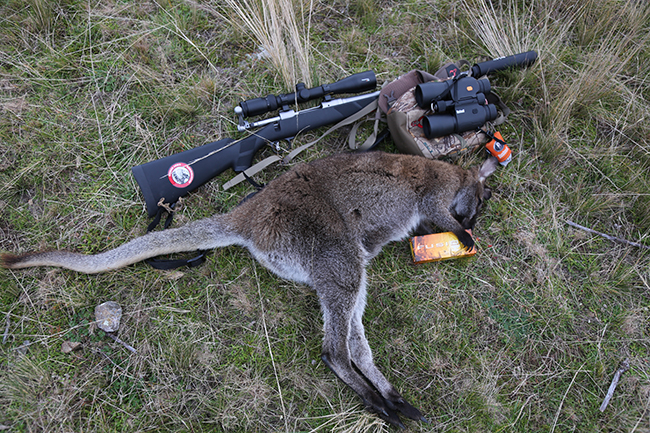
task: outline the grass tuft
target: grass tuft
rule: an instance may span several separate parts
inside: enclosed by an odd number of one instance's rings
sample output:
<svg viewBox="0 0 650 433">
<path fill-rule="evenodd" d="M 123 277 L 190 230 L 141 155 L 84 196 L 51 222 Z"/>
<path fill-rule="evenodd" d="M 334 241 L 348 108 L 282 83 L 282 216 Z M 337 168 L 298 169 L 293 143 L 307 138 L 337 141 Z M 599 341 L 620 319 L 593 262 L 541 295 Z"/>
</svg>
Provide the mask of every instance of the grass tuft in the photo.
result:
<svg viewBox="0 0 650 433">
<path fill-rule="evenodd" d="M 233 25 L 237 26 L 257 43 L 257 51 L 251 55 L 262 60 L 268 60 L 280 76 L 285 87 L 291 90 L 299 80 L 311 88 L 312 82 L 311 49 L 310 34 L 313 0 L 226 0 L 225 5 L 218 12 L 223 16 Z"/>
</svg>

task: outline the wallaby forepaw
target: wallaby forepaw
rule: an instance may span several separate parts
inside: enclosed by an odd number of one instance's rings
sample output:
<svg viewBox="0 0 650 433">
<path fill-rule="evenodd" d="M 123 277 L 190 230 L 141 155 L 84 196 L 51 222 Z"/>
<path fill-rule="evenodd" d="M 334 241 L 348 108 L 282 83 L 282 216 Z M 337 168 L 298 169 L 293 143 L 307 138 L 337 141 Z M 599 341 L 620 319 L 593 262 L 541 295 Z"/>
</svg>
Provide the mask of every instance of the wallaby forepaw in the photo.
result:
<svg viewBox="0 0 650 433">
<path fill-rule="evenodd" d="M 462 232 L 456 233 L 455 233 L 459 240 L 463 245 L 467 251 L 471 251 L 475 244 L 475 243 L 471 235 L 467 232 L 463 230 Z"/>
</svg>

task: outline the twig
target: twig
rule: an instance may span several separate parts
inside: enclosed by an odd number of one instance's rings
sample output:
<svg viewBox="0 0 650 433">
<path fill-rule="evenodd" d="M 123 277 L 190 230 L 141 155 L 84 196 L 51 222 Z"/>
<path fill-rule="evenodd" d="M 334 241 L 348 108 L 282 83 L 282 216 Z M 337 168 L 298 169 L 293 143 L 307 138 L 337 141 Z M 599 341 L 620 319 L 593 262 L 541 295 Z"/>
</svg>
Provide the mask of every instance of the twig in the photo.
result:
<svg viewBox="0 0 650 433">
<path fill-rule="evenodd" d="M 264 330 L 271 361 L 275 377 L 279 395 L 285 426 L 285 431 L 289 433 L 288 423 L 288 419 L 282 394 L 282 390 L 280 384 L 276 366 L 274 360 L 273 352 L 266 324 L 265 317 L 265 311 L 263 302 L 263 298 L 261 293 L 261 289 L 257 275 L 256 267 L 254 267 L 255 278 L 257 282 L 258 290 L 258 295 L 260 299 L 261 310 L 262 316 L 262 322 Z"/>
<path fill-rule="evenodd" d="M 625 239 L 613 236 L 600 232 L 594 230 L 580 225 L 573 222 L 567 219 L 567 224 L 571 226 L 588 232 L 594 234 L 601 236 L 609 240 L 626 244 L 646 249 L 650 249 L 650 247 L 636 242 L 629 241 Z"/>
<path fill-rule="evenodd" d="M 101 355 L 117 368 L 124 373 L 126 373 L 126 370 L 122 367 L 116 363 L 105 353 L 100 350 L 96 349 L 94 349 L 93 352 Z"/>
<path fill-rule="evenodd" d="M 122 344 L 125 348 L 132 352 L 132 353 L 137 354 L 137 350 L 133 347 L 126 343 L 118 337 L 114 335 L 111 333 L 105 332 L 108 336 L 118 343 Z"/>
<path fill-rule="evenodd" d="M 9 312 L 7 312 L 6 319 L 6 327 L 4 332 L 3 337 L 2 343 L 5 344 L 8 338 L 10 327 L 10 322 L 11 324 Z"/>
<path fill-rule="evenodd" d="M 585 364 L 584 364 L 580 366 L 580 367 L 575 373 L 567 389 L 564 394 L 556 413 L 553 425 L 551 431 L 551 433 L 553 433 L 557 424 L 558 419 L 564 402 L 568 394 L 570 389 L 575 381 L 578 374 L 582 371 L 582 366 L 583 368 Z"/>
<path fill-rule="evenodd" d="M 603 402 L 600 407 L 600 411 L 604 412 L 609 402 L 612 397 L 615 390 L 622 374 L 626 372 L 630 367 L 628 359 L 625 359 L 620 365 L 618 369 L 615 373 L 605 398 Z"/>
</svg>

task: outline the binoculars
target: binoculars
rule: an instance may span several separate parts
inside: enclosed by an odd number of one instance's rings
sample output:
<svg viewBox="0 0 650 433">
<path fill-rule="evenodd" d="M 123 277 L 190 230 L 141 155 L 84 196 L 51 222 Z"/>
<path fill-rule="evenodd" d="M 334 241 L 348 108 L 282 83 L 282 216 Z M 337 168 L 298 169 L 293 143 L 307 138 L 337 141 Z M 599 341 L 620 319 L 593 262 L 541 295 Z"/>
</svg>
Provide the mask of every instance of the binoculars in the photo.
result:
<svg viewBox="0 0 650 433">
<path fill-rule="evenodd" d="M 486 79 L 477 79 L 467 76 L 442 82 L 431 82 L 420 84 L 415 88 L 415 96 L 417 104 L 422 108 L 430 108 L 436 114 L 423 117 L 422 124 L 424 133 L 427 138 L 439 137 L 451 134 L 474 130 L 489 121 L 496 119 L 498 115 L 496 106 L 487 102 L 486 95 L 491 91 L 490 82 Z"/>
<path fill-rule="evenodd" d="M 424 109 L 430 108 L 435 114 L 423 117 L 422 124 L 424 134 L 428 138 L 438 137 L 477 129 L 487 122 L 494 120 L 499 116 L 495 105 L 488 103 L 487 96 L 490 92 L 491 88 L 488 78 L 479 79 L 473 78 L 486 75 L 492 72 L 515 67 L 524 67 L 533 64 L 537 58 L 537 54 L 534 50 L 522 53 L 476 64 L 467 72 L 461 73 L 452 79 L 441 82 L 429 82 L 418 85 L 415 90 L 415 96 L 417 104 Z"/>
</svg>

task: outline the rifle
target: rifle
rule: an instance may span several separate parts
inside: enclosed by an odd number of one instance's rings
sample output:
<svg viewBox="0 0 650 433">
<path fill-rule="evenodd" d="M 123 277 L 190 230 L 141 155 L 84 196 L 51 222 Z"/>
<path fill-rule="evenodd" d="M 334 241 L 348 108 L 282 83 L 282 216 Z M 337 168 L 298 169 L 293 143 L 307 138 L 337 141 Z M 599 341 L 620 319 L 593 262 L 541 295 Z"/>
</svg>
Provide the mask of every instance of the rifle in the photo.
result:
<svg viewBox="0 0 650 433">
<path fill-rule="evenodd" d="M 132 172 L 142 191 L 150 218 L 155 216 L 162 204 L 173 205 L 179 198 L 196 189 L 216 176 L 230 168 L 237 172 L 242 172 L 251 166 L 253 158 L 259 149 L 280 140 L 293 138 L 300 132 L 307 131 L 338 122 L 349 117 L 367 106 L 378 98 L 379 91 L 340 99 L 332 99 L 331 95 L 347 93 L 359 93 L 374 89 L 376 85 L 376 78 L 373 71 L 366 71 L 345 78 L 337 82 L 308 89 L 301 83 L 296 84 L 296 92 L 282 95 L 270 95 L 264 98 L 257 98 L 241 102 L 234 112 L 239 115 L 238 131 L 244 131 L 259 127 L 264 127 L 245 138 L 237 140 L 227 138 L 157 160 L 133 167 Z M 306 102 L 320 97 L 324 98 L 319 106 L 296 111 L 289 108 L 289 104 Z M 263 114 L 280 108 L 278 116 L 250 123 L 243 117 Z"/>
</svg>

